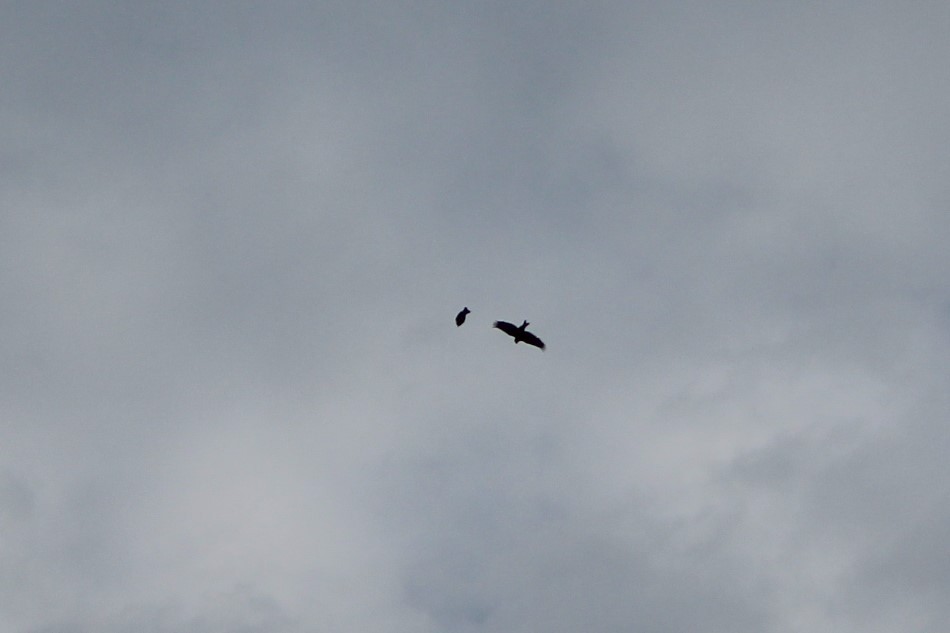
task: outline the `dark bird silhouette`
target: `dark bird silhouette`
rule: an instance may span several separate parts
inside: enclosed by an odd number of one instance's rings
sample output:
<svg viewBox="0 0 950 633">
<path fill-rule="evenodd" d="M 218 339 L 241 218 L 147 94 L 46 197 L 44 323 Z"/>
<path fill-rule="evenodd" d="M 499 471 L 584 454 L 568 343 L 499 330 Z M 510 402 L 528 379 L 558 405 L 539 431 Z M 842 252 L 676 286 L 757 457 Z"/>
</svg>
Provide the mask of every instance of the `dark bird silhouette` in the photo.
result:
<svg viewBox="0 0 950 633">
<path fill-rule="evenodd" d="M 466 315 L 471 311 L 466 307 L 465 307 L 456 315 L 455 320 L 457 327 L 462 325 L 466 319 Z"/>
<path fill-rule="evenodd" d="M 501 330 L 513 338 L 515 344 L 522 342 L 535 346 L 544 351 L 545 345 L 542 340 L 532 333 L 524 329 L 530 324 L 525 320 L 521 326 L 516 326 L 512 323 L 501 321 L 496 321 L 493 326 Z"/>
</svg>

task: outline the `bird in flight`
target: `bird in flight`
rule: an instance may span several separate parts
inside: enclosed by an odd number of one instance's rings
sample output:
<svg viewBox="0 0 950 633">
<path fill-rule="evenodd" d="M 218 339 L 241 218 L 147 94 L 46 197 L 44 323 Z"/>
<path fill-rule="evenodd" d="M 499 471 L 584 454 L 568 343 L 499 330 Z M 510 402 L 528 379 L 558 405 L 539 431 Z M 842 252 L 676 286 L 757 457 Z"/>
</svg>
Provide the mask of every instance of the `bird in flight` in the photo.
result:
<svg viewBox="0 0 950 633">
<path fill-rule="evenodd" d="M 466 307 L 465 307 L 456 315 L 455 320 L 457 327 L 462 325 L 466 319 L 466 315 L 471 311 Z"/>
<path fill-rule="evenodd" d="M 545 345 L 542 340 L 532 333 L 524 329 L 530 324 L 525 320 L 520 327 L 511 323 L 503 321 L 496 321 L 492 327 L 502 330 L 505 333 L 514 338 L 514 343 L 524 342 L 537 347 L 544 351 Z"/>
</svg>

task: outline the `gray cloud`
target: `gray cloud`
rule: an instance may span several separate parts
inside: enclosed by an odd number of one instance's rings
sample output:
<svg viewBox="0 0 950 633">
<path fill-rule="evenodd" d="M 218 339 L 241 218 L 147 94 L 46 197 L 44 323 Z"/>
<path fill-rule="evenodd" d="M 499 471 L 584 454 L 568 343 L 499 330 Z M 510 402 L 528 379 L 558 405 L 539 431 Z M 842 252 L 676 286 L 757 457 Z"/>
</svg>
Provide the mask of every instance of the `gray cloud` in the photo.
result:
<svg viewBox="0 0 950 633">
<path fill-rule="evenodd" d="M 0 342 L 0 627 L 13 631 L 537 631 L 943 631 L 948 572 L 939 552 L 947 527 L 948 236 L 946 10 L 940 3 L 802 5 L 498 3 L 436 7 L 413 3 L 234 4 L 220 7 L 92 2 L 81 5 L 11 3 L 0 9 L 1 130 Z M 523 349 L 489 327 L 494 319 L 530 320 L 549 350 Z M 463 304 L 473 309 L 462 329 L 451 321 Z"/>
</svg>

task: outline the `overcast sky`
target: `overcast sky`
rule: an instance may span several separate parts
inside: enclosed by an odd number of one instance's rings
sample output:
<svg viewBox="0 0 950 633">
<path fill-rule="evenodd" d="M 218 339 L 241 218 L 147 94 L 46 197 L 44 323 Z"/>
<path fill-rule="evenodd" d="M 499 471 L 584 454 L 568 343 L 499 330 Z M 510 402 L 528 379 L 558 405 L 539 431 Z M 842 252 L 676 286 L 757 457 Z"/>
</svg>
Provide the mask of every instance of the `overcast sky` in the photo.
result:
<svg viewBox="0 0 950 633">
<path fill-rule="evenodd" d="M 945 1 L 526 1 L 13 2 L 0 3 L 0 628 L 15 633 L 513 633 L 945 633 L 950 622 L 950 110 L 950 5 Z M 491 323 L 527 319 L 549 349 L 516 346 Z M 464 305 L 473 310 L 462 328 L 452 320 Z"/>
</svg>

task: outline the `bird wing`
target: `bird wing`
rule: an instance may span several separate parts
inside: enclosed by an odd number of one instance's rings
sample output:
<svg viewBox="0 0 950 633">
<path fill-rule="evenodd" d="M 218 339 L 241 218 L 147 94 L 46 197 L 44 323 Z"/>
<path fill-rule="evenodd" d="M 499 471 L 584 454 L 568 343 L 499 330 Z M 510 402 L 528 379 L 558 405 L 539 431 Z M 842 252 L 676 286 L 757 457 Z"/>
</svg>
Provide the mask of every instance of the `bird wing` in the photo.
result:
<svg viewBox="0 0 950 633">
<path fill-rule="evenodd" d="M 501 330 L 510 336 L 515 337 L 519 332 L 519 328 L 513 324 L 508 322 L 500 321 L 495 321 L 493 327 Z"/>
<path fill-rule="evenodd" d="M 545 345 L 542 340 L 532 333 L 527 331 L 523 331 L 520 336 L 521 341 L 528 344 L 535 346 L 543 350 L 545 349 Z"/>
</svg>

